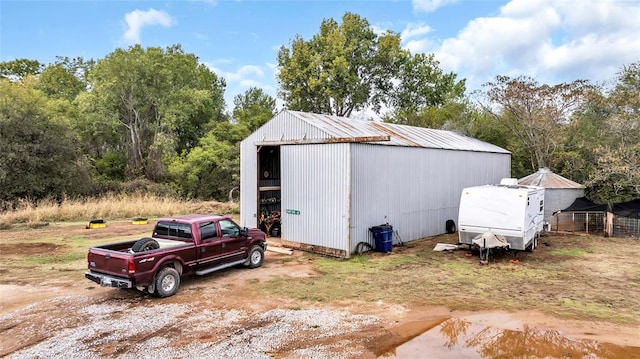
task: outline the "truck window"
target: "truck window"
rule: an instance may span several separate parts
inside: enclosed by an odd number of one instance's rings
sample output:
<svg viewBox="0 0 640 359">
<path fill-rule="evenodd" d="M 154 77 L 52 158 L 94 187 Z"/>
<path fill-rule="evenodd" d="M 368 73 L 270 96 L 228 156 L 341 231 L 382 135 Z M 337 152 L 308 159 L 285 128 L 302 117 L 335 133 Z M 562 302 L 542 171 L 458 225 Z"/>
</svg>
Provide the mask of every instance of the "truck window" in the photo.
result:
<svg viewBox="0 0 640 359">
<path fill-rule="evenodd" d="M 191 228 L 189 224 L 178 223 L 168 222 L 158 222 L 154 230 L 154 236 L 158 236 L 171 237 L 178 238 L 184 240 L 192 240 L 192 235 Z"/>
<path fill-rule="evenodd" d="M 208 222 L 200 224 L 200 227 L 202 240 L 206 240 L 211 239 L 217 237 L 217 230 L 215 224 L 215 222 Z"/>
<path fill-rule="evenodd" d="M 219 222 L 223 237 L 228 236 L 239 236 L 240 232 L 239 228 L 236 224 L 229 220 L 220 220 Z"/>
<path fill-rule="evenodd" d="M 191 228 L 189 225 L 185 224 L 177 224 L 176 229 L 176 236 L 183 239 L 187 239 L 191 240 L 192 239 L 192 235 Z"/>
</svg>

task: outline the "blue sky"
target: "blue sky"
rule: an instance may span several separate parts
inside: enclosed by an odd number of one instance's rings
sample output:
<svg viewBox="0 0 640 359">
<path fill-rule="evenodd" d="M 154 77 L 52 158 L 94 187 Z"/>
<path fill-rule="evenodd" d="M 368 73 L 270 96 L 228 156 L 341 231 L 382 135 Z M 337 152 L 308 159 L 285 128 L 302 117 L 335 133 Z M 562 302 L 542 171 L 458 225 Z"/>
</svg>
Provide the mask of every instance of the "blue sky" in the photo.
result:
<svg viewBox="0 0 640 359">
<path fill-rule="evenodd" d="M 216 0 L 204 1 L 64 1 L 0 0 L 0 62 L 21 58 L 34 59 L 47 64 L 55 61 L 56 56 L 78 57 L 100 59 L 116 49 L 138 43 L 145 47 L 179 44 L 227 81 L 227 106 L 232 107 L 232 98 L 252 86 L 260 87 L 275 97 L 277 93 L 276 66 L 278 49 L 299 34 L 307 40 L 319 31 L 320 22 L 326 18 L 340 19 L 345 12 L 354 12 L 367 19 L 376 31 L 390 30 L 402 34 L 402 46 L 414 52 L 434 53 L 445 71 L 455 71 L 460 78 L 466 78 L 470 90 L 498 75 L 530 75 L 540 82 L 552 84 L 586 78 L 597 83 L 613 79 L 621 67 L 640 60 L 640 0 L 434 0 L 310 1 L 306 0 L 276 1 Z"/>
</svg>

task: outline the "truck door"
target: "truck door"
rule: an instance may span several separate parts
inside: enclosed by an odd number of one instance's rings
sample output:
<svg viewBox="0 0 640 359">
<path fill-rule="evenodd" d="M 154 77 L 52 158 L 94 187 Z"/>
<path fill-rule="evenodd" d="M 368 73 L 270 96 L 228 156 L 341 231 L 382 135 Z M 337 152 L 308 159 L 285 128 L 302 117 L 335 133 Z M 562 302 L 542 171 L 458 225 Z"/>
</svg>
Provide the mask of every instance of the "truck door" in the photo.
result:
<svg viewBox="0 0 640 359">
<path fill-rule="evenodd" d="M 222 251 L 223 243 L 222 239 L 219 235 L 217 227 L 215 222 L 212 221 L 208 222 L 200 223 L 201 242 L 198 251 L 198 267 L 203 268 L 210 267 L 218 264 L 220 260 L 223 250 Z"/>
<path fill-rule="evenodd" d="M 218 221 L 222 237 L 222 257 L 226 261 L 238 260 L 243 259 L 247 249 L 247 238 L 241 235 L 240 227 L 231 220 L 229 219 L 222 219 Z"/>
</svg>

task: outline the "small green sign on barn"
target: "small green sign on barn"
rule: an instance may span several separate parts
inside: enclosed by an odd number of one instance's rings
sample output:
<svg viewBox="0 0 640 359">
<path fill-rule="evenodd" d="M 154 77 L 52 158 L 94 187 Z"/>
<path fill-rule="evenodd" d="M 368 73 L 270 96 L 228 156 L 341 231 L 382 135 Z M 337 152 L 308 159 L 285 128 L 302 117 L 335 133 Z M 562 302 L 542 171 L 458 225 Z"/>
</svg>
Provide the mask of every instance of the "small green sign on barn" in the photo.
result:
<svg viewBox="0 0 640 359">
<path fill-rule="evenodd" d="M 286 209 L 286 213 L 289 214 L 296 215 L 300 215 L 300 211 L 298 210 Z"/>
</svg>

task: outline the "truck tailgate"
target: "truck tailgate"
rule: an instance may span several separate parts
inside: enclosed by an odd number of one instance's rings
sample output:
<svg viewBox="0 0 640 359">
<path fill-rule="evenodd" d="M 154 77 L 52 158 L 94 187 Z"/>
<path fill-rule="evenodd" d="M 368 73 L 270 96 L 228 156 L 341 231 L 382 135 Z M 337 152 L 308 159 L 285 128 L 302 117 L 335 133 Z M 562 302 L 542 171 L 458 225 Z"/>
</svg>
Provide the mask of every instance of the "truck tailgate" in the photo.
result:
<svg viewBox="0 0 640 359">
<path fill-rule="evenodd" d="M 132 255 L 128 253 L 94 248 L 90 248 L 88 255 L 89 270 L 121 277 L 129 277 L 128 272 L 128 265 L 132 258 Z"/>
</svg>

